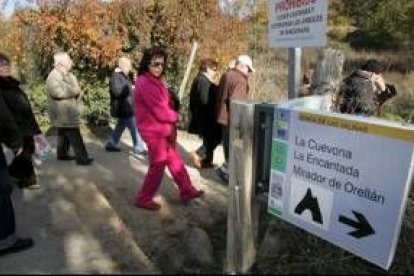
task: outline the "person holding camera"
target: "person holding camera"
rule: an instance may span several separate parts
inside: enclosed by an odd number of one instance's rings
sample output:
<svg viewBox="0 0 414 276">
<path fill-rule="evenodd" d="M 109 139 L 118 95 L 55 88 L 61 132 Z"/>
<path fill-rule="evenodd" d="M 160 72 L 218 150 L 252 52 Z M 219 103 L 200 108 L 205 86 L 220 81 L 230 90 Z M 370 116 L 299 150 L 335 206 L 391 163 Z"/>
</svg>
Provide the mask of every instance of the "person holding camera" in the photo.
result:
<svg viewBox="0 0 414 276">
<path fill-rule="evenodd" d="M 393 97 L 397 94 L 395 87 L 390 84 L 386 84 L 382 74 L 385 68 L 377 59 L 369 59 L 362 64 L 359 69 L 356 70 L 344 79 L 339 91 L 334 99 L 333 105 L 334 111 L 350 114 L 369 116 L 379 116 L 383 104 L 389 99 Z"/>
</svg>

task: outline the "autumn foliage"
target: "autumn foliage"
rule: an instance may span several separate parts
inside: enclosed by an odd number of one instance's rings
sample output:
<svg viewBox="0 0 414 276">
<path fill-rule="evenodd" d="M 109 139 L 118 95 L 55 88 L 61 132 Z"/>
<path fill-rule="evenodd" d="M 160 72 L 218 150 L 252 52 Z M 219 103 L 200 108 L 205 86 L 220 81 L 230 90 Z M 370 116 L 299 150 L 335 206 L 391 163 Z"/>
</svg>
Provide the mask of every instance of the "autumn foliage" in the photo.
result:
<svg viewBox="0 0 414 276">
<path fill-rule="evenodd" d="M 37 10 L 19 9 L 11 19 L 9 31 L 6 35 L 6 43 L 5 47 L 21 68 L 25 68 L 30 58 L 37 66 L 37 71 L 41 77 L 45 76 L 50 68 L 52 54 L 57 51 L 67 51 L 75 61 L 76 69 L 93 74 L 103 75 L 113 68 L 117 58 L 121 55 L 127 53 L 138 62 L 143 49 L 152 45 L 161 45 L 166 46 L 176 63 L 182 63 L 188 55 L 191 47 L 192 41 L 196 40 L 199 44 L 198 58 L 213 57 L 224 64 L 240 51 L 246 50 L 244 44 L 240 40 L 244 30 L 244 22 L 233 17 L 221 14 L 216 0 L 135 0 L 113 1 L 85 0 L 47 0 L 39 1 Z"/>
<path fill-rule="evenodd" d="M 1 18 L 0 34 L 3 38 L 0 42 L 0 50 L 6 52 L 12 57 L 18 76 L 25 81 L 42 85 L 53 64 L 53 54 L 59 51 L 67 51 L 74 61 L 74 70 L 85 92 L 86 120 L 95 124 L 105 123 L 109 117 L 108 107 L 107 78 L 121 55 L 129 55 L 137 67 L 144 49 L 154 45 L 165 46 L 169 54 L 169 67 L 167 71 L 167 77 L 172 89 L 177 91 L 183 77 L 186 64 L 194 41 L 198 42 L 198 50 L 192 72 L 198 71 L 197 60 L 208 57 L 214 58 L 219 62 L 221 69 L 225 68 L 229 61 L 242 52 L 247 52 L 246 33 L 250 31 L 247 18 L 242 19 L 221 11 L 217 0 L 116 0 L 112 1 L 92 0 L 18 0 L 19 7 L 9 19 Z M 30 95 L 36 106 L 43 107 L 44 99 L 41 89 L 35 86 L 39 95 Z M 35 9 L 26 7 L 23 3 L 36 2 Z"/>
</svg>

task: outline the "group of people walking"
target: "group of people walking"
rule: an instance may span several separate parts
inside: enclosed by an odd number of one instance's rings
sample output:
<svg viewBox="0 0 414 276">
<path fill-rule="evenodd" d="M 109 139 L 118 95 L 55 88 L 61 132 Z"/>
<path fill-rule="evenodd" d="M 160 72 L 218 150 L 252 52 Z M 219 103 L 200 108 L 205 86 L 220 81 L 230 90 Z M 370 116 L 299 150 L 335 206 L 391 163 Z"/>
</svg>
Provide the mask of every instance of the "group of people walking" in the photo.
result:
<svg viewBox="0 0 414 276">
<path fill-rule="evenodd" d="M 177 147 L 177 130 L 176 125 L 179 120 L 177 101 L 171 96 L 165 76 L 168 58 L 165 48 L 153 47 L 145 50 L 139 65 L 137 76 L 132 80 L 130 76 L 132 63 L 128 57 L 121 57 L 110 78 L 109 87 L 111 115 L 117 119 L 115 128 L 105 143 L 105 150 L 111 152 L 122 151 L 117 145 L 125 128 L 129 130 L 133 144 L 133 153 L 147 155 L 149 166 L 141 187 L 135 195 L 135 206 L 150 210 L 157 210 L 161 208 L 160 204 L 154 200 L 167 166 L 177 186 L 179 199 L 184 204 L 204 195 L 204 191 L 194 186 Z M 35 150 L 34 136 L 42 134 L 27 96 L 20 87 L 20 82 L 10 74 L 10 60 L 7 55 L 0 52 L 0 255 L 16 252 L 29 248 L 34 244 L 31 238 L 21 238 L 16 235 L 13 205 L 10 196 L 14 182 L 21 188 L 38 187 L 32 156 Z M 188 132 L 200 135 L 203 144 L 189 154 L 194 166 L 199 169 L 212 168 L 215 148 L 222 142 L 224 152 L 225 162 L 215 171 L 223 181 L 228 182 L 230 104 L 232 100 L 246 100 L 249 92 L 248 76 L 255 71 L 252 60 L 248 55 L 241 55 L 232 61 L 217 83 L 215 81 L 218 65 L 216 61 L 209 58 L 201 60 L 198 74 L 193 81 L 190 92 L 189 110 L 191 117 Z M 80 115 L 79 104 L 84 96 L 75 76 L 70 72 L 73 64 L 69 55 L 65 51 L 54 54 L 54 67 L 47 78 L 45 87 L 50 120 L 57 133 L 57 159 L 64 161 L 75 160 L 77 165 L 91 165 L 95 160 L 88 155 L 80 130 Z M 369 60 L 346 78 L 334 102 L 334 111 L 368 116 L 375 115 L 379 107 L 388 99 L 396 94 L 395 88 L 385 83 L 381 75 L 384 68 L 377 60 Z M 13 151 L 14 158 L 8 165 L 3 150 L 3 144 Z M 74 155 L 68 154 L 72 146 Z"/>
<path fill-rule="evenodd" d="M 212 167 L 213 155 L 215 149 L 221 142 L 223 147 L 225 161 L 216 171 L 218 176 L 227 184 L 229 177 L 228 169 L 229 155 L 229 134 L 230 112 L 230 104 L 231 100 L 244 100 L 248 98 L 249 88 L 248 78 L 249 74 L 255 71 L 252 60 L 248 55 L 239 55 L 237 59 L 230 62 L 227 70 L 220 78 L 218 85 L 213 81 L 217 68 L 217 63 L 213 60 L 209 59 L 205 59 L 201 61 L 199 73 L 192 83 L 190 94 L 190 100 L 189 109 L 191 114 L 191 118 L 189 126 L 189 133 L 199 134 L 202 139 L 202 145 L 196 150 L 190 153 L 194 166 L 200 169 Z"/>
<path fill-rule="evenodd" d="M 34 243 L 31 238 L 21 238 L 16 235 L 14 207 L 10 197 L 14 184 L 21 188 L 39 188 L 32 158 L 36 148 L 34 136 L 42 134 L 27 96 L 20 86 L 20 82 L 12 76 L 10 58 L 2 52 L 0 54 L 0 178 L 0 256 L 30 248 Z M 72 66 L 72 61 L 67 53 L 57 53 L 54 57 L 54 68 L 47 78 L 45 87 L 47 96 L 47 102 L 50 119 L 58 134 L 57 159 L 62 160 L 71 160 L 75 159 L 78 165 L 90 165 L 94 159 L 89 158 L 79 129 L 80 121 L 80 112 L 78 106 L 83 94 L 74 75 L 69 72 Z M 3 149 L 3 143 L 12 151 L 14 156 L 8 165 Z M 68 154 L 70 145 L 74 148 L 75 158 Z"/>
<path fill-rule="evenodd" d="M 134 153 L 148 155 L 149 167 L 141 188 L 135 196 L 135 206 L 151 210 L 157 210 L 162 207 L 154 199 L 162 180 L 166 166 L 169 170 L 178 188 L 180 201 L 184 204 L 202 196 L 204 191 L 195 187 L 192 182 L 177 148 L 177 131 L 176 127 L 179 117 L 175 103 L 168 89 L 168 85 L 164 76 L 167 68 L 167 53 L 163 48 L 153 47 L 145 51 L 140 64 L 134 86 L 128 76 L 131 69 L 131 61 L 125 57 L 120 58 L 110 80 L 111 115 L 117 118 L 116 126 L 105 145 L 105 150 L 112 152 L 121 150 L 117 145 L 124 130 L 128 128 L 132 137 Z M 21 238 L 16 235 L 15 226 L 15 217 L 11 195 L 13 186 L 12 179 L 21 188 L 38 186 L 32 159 L 35 148 L 34 136 L 42 134 L 27 96 L 20 88 L 20 82 L 12 76 L 10 69 L 10 58 L 6 55 L 0 52 L 0 252 L 0 256 L 30 248 L 34 243 L 31 238 Z M 46 79 L 47 106 L 51 123 L 57 132 L 57 159 L 64 161 L 75 160 L 77 165 L 91 165 L 95 160 L 88 155 L 80 130 L 80 113 L 79 104 L 84 96 L 75 76 L 70 72 L 73 65 L 71 58 L 65 51 L 54 54 L 54 67 Z M 3 144 L 12 150 L 14 156 L 11 165 L 7 163 L 3 148 Z M 70 155 L 70 148 L 73 148 L 74 155 Z"/>
</svg>

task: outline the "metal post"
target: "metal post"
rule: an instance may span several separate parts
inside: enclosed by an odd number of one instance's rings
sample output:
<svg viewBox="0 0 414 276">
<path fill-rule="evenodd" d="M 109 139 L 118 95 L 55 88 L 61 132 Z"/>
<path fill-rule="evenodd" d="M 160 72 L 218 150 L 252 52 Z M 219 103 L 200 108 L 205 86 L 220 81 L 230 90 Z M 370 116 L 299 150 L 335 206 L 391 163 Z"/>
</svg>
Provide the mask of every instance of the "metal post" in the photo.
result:
<svg viewBox="0 0 414 276">
<path fill-rule="evenodd" d="M 299 88 L 301 81 L 301 48 L 289 48 L 289 86 L 288 97 L 289 99 L 296 98 L 298 97 L 299 93 Z"/>
</svg>

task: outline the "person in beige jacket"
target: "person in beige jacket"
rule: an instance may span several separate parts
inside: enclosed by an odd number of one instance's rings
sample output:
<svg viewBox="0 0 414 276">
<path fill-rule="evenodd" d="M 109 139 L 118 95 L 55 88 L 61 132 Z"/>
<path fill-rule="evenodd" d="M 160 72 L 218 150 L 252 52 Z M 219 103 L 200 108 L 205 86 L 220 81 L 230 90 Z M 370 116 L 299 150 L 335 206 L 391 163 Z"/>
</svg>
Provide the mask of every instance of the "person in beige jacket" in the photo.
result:
<svg viewBox="0 0 414 276">
<path fill-rule="evenodd" d="M 46 81 L 46 87 L 48 107 L 49 116 L 52 124 L 57 130 L 58 137 L 57 156 L 57 160 L 71 160 L 76 159 L 77 165 L 90 165 L 94 159 L 89 158 L 80 131 L 80 116 L 79 103 L 82 99 L 83 94 L 77 82 L 76 78 L 70 71 L 72 67 L 73 63 L 69 55 L 65 52 L 59 52 L 54 55 L 54 68 L 50 73 Z M 74 158 L 68 154 L 70 145 L 72 146 L 75 154 Z"/>
</svg>

